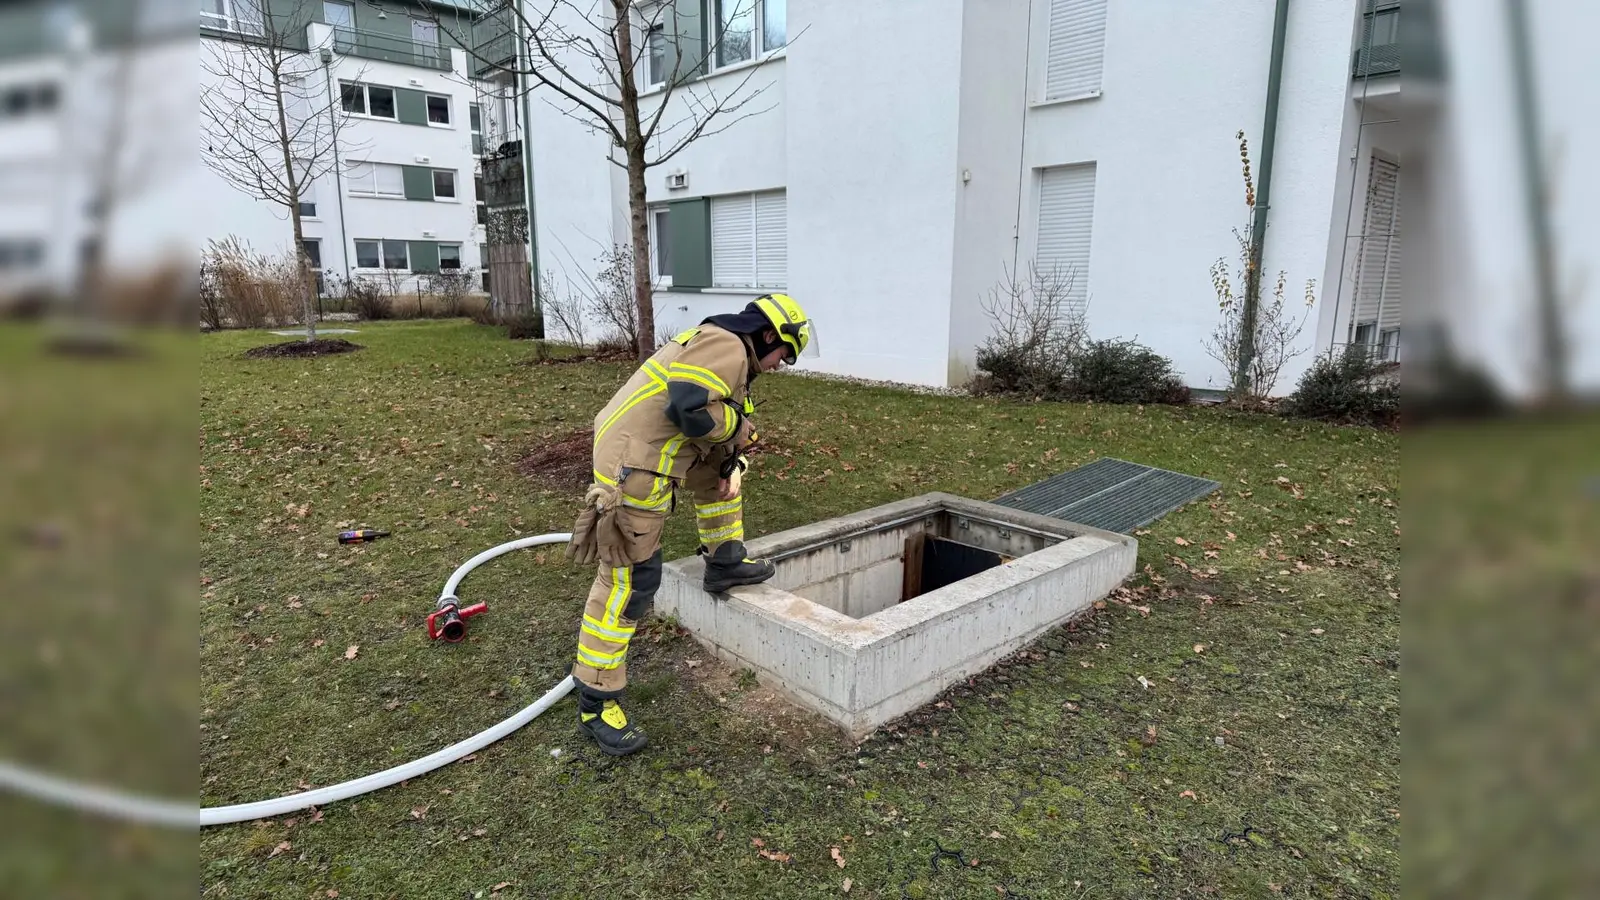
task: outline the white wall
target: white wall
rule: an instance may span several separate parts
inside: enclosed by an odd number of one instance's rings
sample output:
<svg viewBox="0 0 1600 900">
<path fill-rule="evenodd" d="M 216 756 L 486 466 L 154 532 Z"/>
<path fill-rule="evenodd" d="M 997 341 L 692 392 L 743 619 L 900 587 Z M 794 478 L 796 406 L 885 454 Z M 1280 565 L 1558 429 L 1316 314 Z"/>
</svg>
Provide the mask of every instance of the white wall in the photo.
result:
<svg viewBox="0 0 1600 900">
<path fill-rule="evenodd" d="M 994 324 L 981 308 L 990 291 L 1019 260 L 1020 185 L 1027 184 L 1020 166 L 1027 96 L 1021 89 L 1028 71 L 1030 0 L 990 0 L 965 3 L 963 21 L 957 173 L 958 178 L 952 275 L 949 297 L 948 383 L 963 384 L 975 374 L 975 349 Z"/>
<path fill-rule="evenodd" d="M 1030 260 L 1036 231 L 1038 168 L 1091 161 L 1097 164 L 1094 225 L 1089 276 L 1089 325 L 1094 338 L 1135 338 L 1173 359 L 1177 371 L 1193 386 L 1225 386 L 1225 373 L 1201 345 L 1218 320 L 1208 269 L 1219 256 L 1235 261 L 1238 251 L 1231 230 L 1248 222 L 1235 133 L 1242 128 L 1250 140 L 1253 160 L 1258 166 L 1274 8 L 1273 0 L 1213 1 L 1198 4 L 1109 4 L 1101 97 L 1032 107 L 1025 125 L 1021 268 Z M 1265 263 L 1267 273 L 1288 270 L 1288 297 L 1299 298 L 1305 279 L 1322 279 L 1327 258 L 1329 210 L 1333 207 L 1339 139 L 1347 103 L 1353 5 L 1342 3 L 1299 3 L 1290 12 Z M 1049 0 L 1034 0 L 1030 95 L 1039 96 Z M 1290 389 L 1307 357 L 1285 371 L 1278 390 Z M 1315 336 L 1315 312 L 1301 342 L 1309 347 Z M 1006 93 L 1013 97 L 1024 89 L 1014 82 Z"/>
<path fill-rule="evenodd" d="M 923 0 L 911 16 L 902 3 L 852 0 L 813 0 L 789 4 L 789 34 L 799 36 L 789 48 L 787 70 L 789 290 L 818 322 L 822 357 L 805 365 L 825 371 L 938 385 L 946 383 L 950 320 L 948 310 L 958 182 L 957 157 L 963 14 L 961 0 Z"/>
</svg>

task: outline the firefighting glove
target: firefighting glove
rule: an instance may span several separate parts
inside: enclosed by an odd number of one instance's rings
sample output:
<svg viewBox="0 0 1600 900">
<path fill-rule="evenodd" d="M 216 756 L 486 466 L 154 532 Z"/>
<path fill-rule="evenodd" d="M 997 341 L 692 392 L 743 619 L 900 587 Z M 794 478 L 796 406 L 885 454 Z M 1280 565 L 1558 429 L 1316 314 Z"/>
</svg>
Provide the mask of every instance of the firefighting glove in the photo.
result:
<svg viewBox="0 0 1600 900">
<path fill-rule="evenodd" d="M 749 466 L 749 460 L 744 455 L 731 455 L 721 464 L 719 475 L 729 483 L 729 495 L 736 497 L 740 495 L 742 484 L 742 476 Z"/>
<path fill-rule="evenodd" d="M 567 558 L 582 565 L 593 565 L 603 560 L 609 565 L 615 565 L 612 561 L 622 554 L 621 548 L 624 544 L 615 513 L 621 495 L 616 488 L 594 484 L 584 496 L 584 508 L 577 518 L 566 552 Z"/>
</svg>

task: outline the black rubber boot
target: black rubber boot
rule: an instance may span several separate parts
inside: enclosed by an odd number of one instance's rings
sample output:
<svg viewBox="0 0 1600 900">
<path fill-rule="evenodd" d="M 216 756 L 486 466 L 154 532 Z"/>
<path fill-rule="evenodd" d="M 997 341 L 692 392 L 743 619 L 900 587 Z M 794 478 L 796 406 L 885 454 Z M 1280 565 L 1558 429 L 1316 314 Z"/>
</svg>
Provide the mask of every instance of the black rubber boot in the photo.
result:
<svg viewBox="0 0 1600 900">
<path fill-rule="evenodd" d="M 775 575 L 775 567 L 770 561 L 746 559 L 744 543 L 738 541 L 729 541 L 721 544 L 706 558 L 704 588 L 709 593 L 722 593 L 735 586 L 755 584 L 767 581 Z"/>
<path fill-rule="evenodd" d="M 601 752 L 614 756 L 623 756 L 636 752 L 647 745 L 648 737 L 643 729 L 629 722 L 617 699 L 595 696 L 580 689 L 579 700 L 579 730 L 594 740 Z"/>
</svg>

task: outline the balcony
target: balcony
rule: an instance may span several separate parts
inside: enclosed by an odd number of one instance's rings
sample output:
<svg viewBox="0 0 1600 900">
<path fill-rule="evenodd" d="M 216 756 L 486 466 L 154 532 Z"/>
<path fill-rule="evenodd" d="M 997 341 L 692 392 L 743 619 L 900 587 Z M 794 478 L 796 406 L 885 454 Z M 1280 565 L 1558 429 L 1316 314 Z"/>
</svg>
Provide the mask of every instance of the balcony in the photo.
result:
<svg viewBox="0 0 1600 900">
<path fill-rule="evenodd" d="M 504 31 L 479 43 L 474 46 L 474 73 L 480 76 L 492 70 L 497 66 L 513 62 L 516 56 L 516 34 L 511 31 Z"/>
<path fill-rule="evenodd" d="M 362 58 L 446 71 L 452 69 L 449 48 L 438 44 L 427 44 L 406 37 L 337 26 L 334 30 L 334 48 L 338 53 Z"/>
<path fill-rule="evenodd" d="M 1374 45 L 1369 48 L 1358 48 L 1353 55 L 1353 78 L 1360 79 L 1365 77 L 1398 74 L 1400 70 L 1400 43 L 1388 43 Z"/>
</svg>

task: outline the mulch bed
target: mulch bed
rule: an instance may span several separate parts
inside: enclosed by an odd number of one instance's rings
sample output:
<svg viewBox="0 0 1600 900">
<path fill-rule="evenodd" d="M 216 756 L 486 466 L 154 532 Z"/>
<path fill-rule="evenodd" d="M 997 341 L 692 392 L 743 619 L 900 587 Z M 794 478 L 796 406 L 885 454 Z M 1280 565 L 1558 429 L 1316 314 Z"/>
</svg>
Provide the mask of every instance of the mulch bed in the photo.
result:
<svg viewBox="0 0 1600 900">
<path fill-rule="evenodd" d="M 582 492 L 592 482 L 592 468 L 593 432 L 589 428 L 554 437 L 547 443 L 524 456 L 517 464 L 517 470 L 543 486 L 553 490 Z"/>
<path fill-rule="evenodd" d="M 360 350 L 361 346 L 342 339 L 318 339 L 313 341 L 293 340 L 254 348 L 244 353 L 246 357 L 255 358 L 311 357 L 344 353 Z"/>
</svg>

